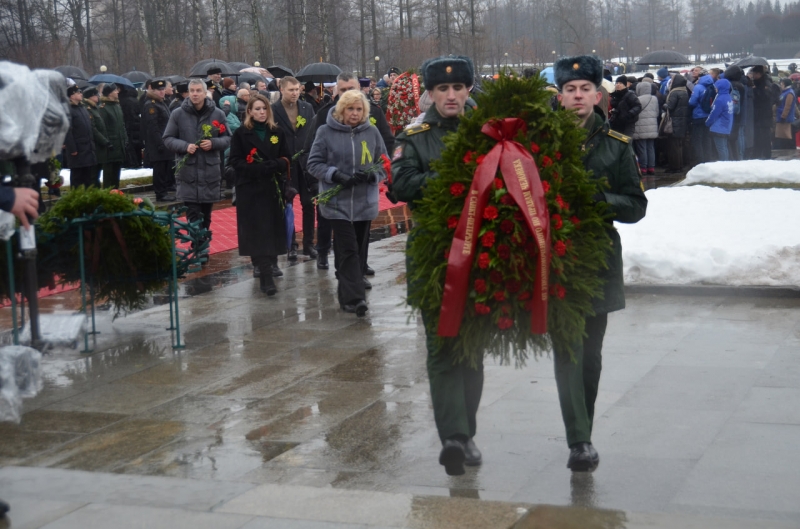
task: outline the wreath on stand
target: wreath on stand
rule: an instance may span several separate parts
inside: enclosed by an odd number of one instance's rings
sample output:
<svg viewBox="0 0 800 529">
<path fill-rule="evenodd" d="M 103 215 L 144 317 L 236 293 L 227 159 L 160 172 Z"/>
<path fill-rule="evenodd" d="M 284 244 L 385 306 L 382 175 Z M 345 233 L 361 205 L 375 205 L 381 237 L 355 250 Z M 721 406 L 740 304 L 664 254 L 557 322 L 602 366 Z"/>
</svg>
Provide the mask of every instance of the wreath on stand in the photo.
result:
<svg viewBox="0 0 800 529">
<path fill-rule="evenodd" d="M 597 273 L 604 266 L 612 244 L 607 231 L 609 218 L 604 205 L 591 198 L 605 187 L 604 181 L 592 179 L 582 163 L 582 146 L 587 136 L 570 111 L 552 109 L 544 81 L 538 77 L 524 79 L 502 76 L 495 82 L 486 84 L 484 93 L 476 95 L 477 109 L 463 117 L 457 132 L 446 137 L 443 155 L 432 167 L 440 177 L 429 180 L 414 213 L 415 226 L 409 236 L 409 305 L 424 312 L 427 335 L 446 341 L 456 361 L 473 365 L 486 354 L 523 366 L 530 354 L 540 355 L 554 344 L 572 354 L 572 346 L 584 334 L 585 316 L 592 313 L 592 298 L 602 295 L 602 282 Z"/>
<path fill-rule="evenodd" d="M 419 101 L 421 92 L 419 79 L 417 74 L 412 72 L 405 72 L 396 78 L 389 91 L 386 116 L 388 122 L 393 134 L 398 134 L 420 114 Z"/>
</svg>

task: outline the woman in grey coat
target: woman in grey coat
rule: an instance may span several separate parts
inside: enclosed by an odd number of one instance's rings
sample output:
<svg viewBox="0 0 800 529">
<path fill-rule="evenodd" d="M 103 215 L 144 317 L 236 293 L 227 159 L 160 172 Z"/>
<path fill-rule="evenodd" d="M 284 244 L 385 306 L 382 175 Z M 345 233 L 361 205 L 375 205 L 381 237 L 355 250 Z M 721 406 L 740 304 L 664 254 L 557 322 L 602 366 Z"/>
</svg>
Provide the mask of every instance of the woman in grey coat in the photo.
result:
<svg viewBox="0 0 800 529">
<path fill-rule="evenodd" d="M 363 317 L 367 310 L 364 279 L 366 246 L 368 242 L 370 222 L 378 215 L 378 184 L 386 177 L 381 162 L 381 156 L 386 154 L 385 146 L 378 129 L 369 123 L 370 104 L 360 91 L 350 90 L 341 95 L 335 107 L 330 109 L 325 124 L 318 129 L 307 162 L 307 171 L 320 182 L 320 192 L 324 193 L 338 185 L 342 186 L 341 191 L 320 207 L 321 214 L 331 222 L 335 235 L 334 242 L 335 264 L 338 282 L 337 292 L 340 305 L 346 312 L 356 313 L 358 317 Z"/>
<path fill-rule="evenodd" d="M 219 201 L 221 176 L 220 165 L 220 153 L 229 147 L 231 138 L 226 126 L 226 116 L 206 95 L 206 85 L 202 80 L 194 79 L 189 83 L 189 96 L 171 115 L 163 136 L 164 145 L 180 158 L 188 154 L 185 164 L 176 175 L 177 190 L 176 198 L 183 201 L 188 208 L 187 219 L 192 222 L 201 218 L 206 229 L 210 228 L 212 204 Z M 204 138 L 203 126 L 209 126 L 211 138 Z"/>
<path fill-rule="evenodd" d="M 659 105 L 657 97 L 652 94 L 652 84 L 647 82 L 641 82 L 636 85 L 636 93 L 642 108 L 634 127 L 633 137 L 635 150 L 642 175 L 653 175 L 655 171 L 655 140 L 658 136 L 658 127 Z"/>
</svg>

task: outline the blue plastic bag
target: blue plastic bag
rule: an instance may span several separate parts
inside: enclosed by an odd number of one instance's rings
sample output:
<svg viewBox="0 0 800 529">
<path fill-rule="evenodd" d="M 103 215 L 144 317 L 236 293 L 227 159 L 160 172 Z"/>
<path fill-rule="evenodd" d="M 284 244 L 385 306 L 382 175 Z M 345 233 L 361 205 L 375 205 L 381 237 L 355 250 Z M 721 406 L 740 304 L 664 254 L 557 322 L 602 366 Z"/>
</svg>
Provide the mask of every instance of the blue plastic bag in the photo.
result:
<svg viewBox="0 0 800 529">
<path fill-rule="evenodd" d="M 292 246 L 292 242 L 294 231 L 294 217 L 293 204 L 289 203 L 284 209 L 286 225 L 287 249 L 291 250 Z"/>
</svg>

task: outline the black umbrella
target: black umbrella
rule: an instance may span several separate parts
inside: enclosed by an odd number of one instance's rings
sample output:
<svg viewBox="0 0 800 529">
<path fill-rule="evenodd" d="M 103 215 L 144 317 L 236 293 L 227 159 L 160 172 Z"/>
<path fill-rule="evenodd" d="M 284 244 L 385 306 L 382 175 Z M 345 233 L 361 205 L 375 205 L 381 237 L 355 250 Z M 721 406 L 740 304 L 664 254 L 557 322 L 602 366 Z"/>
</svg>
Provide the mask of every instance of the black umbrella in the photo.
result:
<svg viewBox="0 0 800 529">
<path fill-rule="evenodd" d="M 252 65 L 242 62 L 228 62 L 229 66 L 234 69 L 238 72 L 246 68 L 250 68 L 253 66 Z"/>
<path fill-rule="evenodd" d="M 185 82 L 188 80 L 184 77 L 179 75 L 172 75 L 170 76 L 162 77 L 161 79 L 168 81 L 173 85 L 176 85 L 183 82 Z"/>
<path fill-rule="evenodd" d="M 269 82 L 262 76 L 253 72 L 242 72 L 238 78 L 238 83 L 246 82 L 252 86 L 254 86 L 257 81 L 262 81 L 266 84 Z"/>
<path fill-rule="evenodd" d="M 134 70 L 121 75 L 121 76 L 129 80 L 133 83 L 143 83 L 153 78 L 148 72 Z"/>
<path fill-rule="evenodd" d="M 302 82 L 312 82 L 316 83 L 335 82 L 337 75 L 343 71 L 338 66 L 328 63 L 319 62 L 321 63 L 311 63 L 300 70 L 295 77 Z"/>
<path fill-rule="evenodd" d="M 266 68 L 275 78 L 282 78 L 288 76 L 294 76 L 294 72 L 290 68 L 280 65 L 273 65 Z"/>
<path fill-rule="evenodd" d="M 78 67 L 74 66 L 67 65 L 63 65 L 55 68 L 54 69 L 66 77 L 76 79 L 88 80 L 89 76 L 84 70 Z"/>
<path fill-rule="evenodd" d="M 221 68 L 221 74 L 224 76 L 238 75 L 238 71 L 234 69 L 226 62 L 215 59 L 206 59 L 198 62 L 191 68 L 188 77 L 198 77 L 203 78 L 207 77 L 207 70 L 213 67 Z"/>
<path fill-rule="evenodd" d="M 768 68 L 770 66 L 768 62 L 765 58 L 761 57 L 756 57 L 752 55 L 746 57 L 735 62 L 734 64 L 742 68 L 745 68 L 757 66 L 762 66 Z"/>
<path fill-rule="evenodd" d="M 636 63 L 643 65 L 684 65 L 692 63 L 686 56 L 678 52 L 671 50 L 656 50 L 645 55 Z"/>
</svg>

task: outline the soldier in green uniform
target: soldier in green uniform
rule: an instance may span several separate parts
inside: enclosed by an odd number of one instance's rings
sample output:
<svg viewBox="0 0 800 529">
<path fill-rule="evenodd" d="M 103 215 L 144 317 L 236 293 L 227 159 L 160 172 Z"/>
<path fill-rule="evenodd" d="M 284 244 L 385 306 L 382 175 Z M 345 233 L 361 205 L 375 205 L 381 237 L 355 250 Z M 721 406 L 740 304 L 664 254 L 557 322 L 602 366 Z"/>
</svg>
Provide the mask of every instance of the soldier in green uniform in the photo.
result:
<svg viewBox="0 0 800 529">
<path fill-rule="evenodd" d="M 92 168 L 91 178 L 86 187 L 92 186 L 100 187 L 100 175 L 102 167 L 106 162 L 106 146 L 110 144 L 101 111 L 99 93 L 96 87 L 90 87 L 83 91 L 84 98 L 83 103 L 89 114 L 93 130 L 93 138 L 97 160 L 97 165 Z"/>
<path fill-rule="evenodd" d="M 408 128 L 397 136 L 392 160 L 393 192 L 399 200 L 407 202 L 412 210 L 420 206 L 415 201 L 421 198 L 427 180 L 438 176 L 430 167 L 431 161 L 439 158 L 444 147 L 443 136 L 457 129 L 460 116 L 464 111 L 473 81 L 473 63 L 468 57 L 449 56 L 430 59 L 421 66 L 425 87 L 431 94 L 434 103 L 427 112 L 422 123 Z M 427 336 L 427 365 L 436 425 L 443 446 L 439 459 L 448 475 L 460 475 L 465 473 L 464 465 L 480 465 L 483 457 L 473 441 L 476 431 L 476 416 L 483 388 L 483 364 L 474 369 L 462 364 L 453 365 L 451 352 L 438 346 L 433 336 Z M 414 263 L 409 260 L 406 265 L 410 275 Z M 427 320 L 435 315 L 422 313 L 423 320 Z M 408 290 L 417 288 L 409 282 Z"/>
<path fill-rule="evenodd" d="M 594 178 L 605 180 L 609 186 L 604 191 L 596 194 L 594 199 L 606 203 L 614 221 L 633 224 L 644 217 L 647 204 L 630 138 L 612 130 L 597 105 L 602 97 L 599 87 L 602 80 L 603 65 L 597 58 L 589 56 L 561 58 L 555 65 L 555 78 L 559 91 L 558 99 L 563 107 L 572 111 L 589 134 L 583 146 L 585 167 L 591 171 Z M 607 228 L 612 242 L 612 249 L 607 258 L 608 268 L 599 273 L 605 281 L 603 297 L 593 301 L 594 315 L 586 316 L 586 336 L 573 345 L 575 361 L 571 360 L 568 352 L 555 349 L 555 375 L 570 454 L 567 466 L 573 471 L 592 471 L 599 463 L 599 456 L 591 442 L 594 409 L 599 385 L 602 361 L 601 350 L 609 313 L 624 308 L 622 252 L 619 234 L 610 221 Z"/>
<path fill-rule="evenodd" d="M 141 136 L 144 141 L 144 159 L 145 165 L 153 168 L 153 185 L 157 202 L 170 202 L 175 201 L 174 153 L 167 148 L 163 141 L 162 137 L 170 118 L 170 113 L 165 98 L 166 80 L 152 80 L 141 115 Z"/>
</svg>

